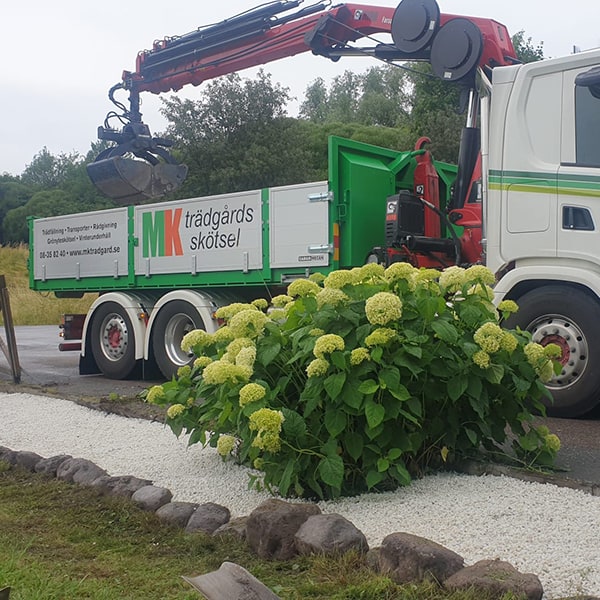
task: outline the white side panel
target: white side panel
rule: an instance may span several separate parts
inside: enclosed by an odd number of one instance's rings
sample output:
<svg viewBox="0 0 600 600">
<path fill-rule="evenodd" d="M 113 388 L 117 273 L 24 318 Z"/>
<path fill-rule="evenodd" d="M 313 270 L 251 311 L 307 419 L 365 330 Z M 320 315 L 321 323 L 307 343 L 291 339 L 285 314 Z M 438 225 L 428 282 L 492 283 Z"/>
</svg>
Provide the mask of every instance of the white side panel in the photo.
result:
<svg viewBox="0 0 600 600">
<path fill-rule="evenodd" d="M 135 255 L 135 274 L 142 275 L 222 271 L 262 269 L 262 235 L 261 190 L 245 192 L 140 206 L 135 208 L 135 233 L 138 243 Z"/>
<path fill-rule="evenodd" d="M 39 280 L 106 276 L 115 277 L 127 275 L 127 208 L 120 208 L 112 210 L 108 210 L 39 219 L 34 222 L 34 279 Z"/>
<path fill-rule="evenodd" d="M 270 268 L 313 267 L 329 265 L 330 256 L 328 251 L 329 239 L 329 211 L 330 203 L 327 199 L 328 188 L 326 181 L 307 184 L 274 188 L 270 190 L 269 205 L 270 245 Z M 322 199 L 316 199 L 320 194 Z"/>
</svg>

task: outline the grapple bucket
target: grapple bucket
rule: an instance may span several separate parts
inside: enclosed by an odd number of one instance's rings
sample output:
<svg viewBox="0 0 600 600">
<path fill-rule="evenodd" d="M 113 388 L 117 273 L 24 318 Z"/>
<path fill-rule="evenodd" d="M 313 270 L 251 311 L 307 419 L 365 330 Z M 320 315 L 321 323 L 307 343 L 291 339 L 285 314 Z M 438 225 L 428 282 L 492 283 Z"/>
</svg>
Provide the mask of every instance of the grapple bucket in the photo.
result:
<svg viewBox="0 0 600 600">
<path fill-rule="evenodd" d="M 185 180 L 187 173 L 187 166 L 179 164 L 173 164 L 161 162 L 153 165 L 145 161 L 121 156 L 115 156 L 109 158 L 96 161 L 87 165 L 87 173 L 91 180 L 102 193 L 111 198 L 121 205 L 138 204 L 148 200 L 156 199 L 177 189 Z"/>
</svg>

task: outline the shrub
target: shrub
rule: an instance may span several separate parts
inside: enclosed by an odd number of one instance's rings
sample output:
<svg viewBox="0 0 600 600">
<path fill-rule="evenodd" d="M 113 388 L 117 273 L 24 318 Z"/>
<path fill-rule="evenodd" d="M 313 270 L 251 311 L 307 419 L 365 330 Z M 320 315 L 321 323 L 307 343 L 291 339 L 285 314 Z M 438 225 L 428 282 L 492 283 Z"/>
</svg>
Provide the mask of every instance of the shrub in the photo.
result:
<svg viewBox="0 0 600 600">
<path fill-rule="evenodd" d="M 272 308 L 265 312 L 265 303 L 232 304 L 216 311 L 227 323 L 212 335 L 199 330 L 188 333 L 181 346 L 197 355 L 192 367 L 183 367 L 172 381 L 148 390 L 147 400 L 170 406 L 167 420 L 175 434 L 189 433 L 189 442 L 215 446 L 220 454 L 256 469 L 251 484 L 278 490 L 281 495 L 327 498 L 407 485 L 414 477 L 485 450 L 496 451 L 512 431 L 515 449 L 523 461 L 550 464 L 557 451 L 556 439 L 533 427 L 531 410 L 544 412 L 539 398 L 548 393 L 539 377 L 551 377 L 553 348 L 533 344 L 527 332 L 502 330 L 498 321 L 516 308 L 513 302 L 502 303 L 497 311 L 492 302 L 492 273 L 484 267 L 417 270 L 407 263 L 396 263 L 386 269 L 376 264 L 291 282 L 286 294 L 272 298 Z"/>
</svg>

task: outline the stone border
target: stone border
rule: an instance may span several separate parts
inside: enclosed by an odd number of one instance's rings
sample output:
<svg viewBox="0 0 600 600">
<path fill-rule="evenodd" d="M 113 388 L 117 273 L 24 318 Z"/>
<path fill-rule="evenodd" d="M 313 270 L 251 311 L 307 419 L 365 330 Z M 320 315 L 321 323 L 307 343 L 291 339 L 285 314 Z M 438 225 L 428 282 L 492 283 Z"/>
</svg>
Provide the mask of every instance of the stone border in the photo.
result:
<svg viewBox="0 0 600 600">
<path fill-rule="evenodd" d="M 231 535 L 246 543 L 259 557 L 269 560 L 287 560 L 297 555 L 318 554 L 335 555 L 353 550 L 366 555 L 367 564 L 376 572 L 386 575 L 399 584 L 433 579 L 448 590 L 474 588 L 498 597 L 509 591 L 533 600 L 541 600 L 544 591 L 537 575 L 520 573 L 509 563 L 487 559 L 465 568 L 463 558 L 433 541 L 406 533 L 392 533 L 384 538 L 381 547 L 369 549 L 365 536 L 349 521 L 336 513 L 322 514 L 318 505 L 309 503 L 294 503 L 274 498 L 263 501 L 249 516 L 232 519 L 228 508 L 212 503 L 173 502 L 171 490 L 153 485 L 152 481 L 131 476 L 110 476 L 104 469 L 86 459 L 63 455 L 46 458 L 30 451 L 16 451 L 0 446 L 0 460 L 17 467 L 72 483 L 96 489 L 100 494 L 127 498 L 144 510 L 154 512 L 162 522 L 183 528 L 187 533 L 202 532 L 211 536 Z M 241 572 L 246 583 L 232 600 L 242 599 L 250 588 L 257 598 L 278 598 L 241 566 L 224 563 L 218 571 L 197 577 L 184 579 L 209 599 L 219 600 L 220 596 L 213 596 L 211 590 L 230 585 L 232 577 L 239 585 Z M 563 478 L 525 472 L 506 466 L 466 462 L 461 465 L 462 472 L 473 475 L 487 474 L 513 476 L 523 480 L 556 484 L 600 496 L 600 486 Z M 591 596 L 583 596 L 579 600 L 600 600 Z"/>
</svg>

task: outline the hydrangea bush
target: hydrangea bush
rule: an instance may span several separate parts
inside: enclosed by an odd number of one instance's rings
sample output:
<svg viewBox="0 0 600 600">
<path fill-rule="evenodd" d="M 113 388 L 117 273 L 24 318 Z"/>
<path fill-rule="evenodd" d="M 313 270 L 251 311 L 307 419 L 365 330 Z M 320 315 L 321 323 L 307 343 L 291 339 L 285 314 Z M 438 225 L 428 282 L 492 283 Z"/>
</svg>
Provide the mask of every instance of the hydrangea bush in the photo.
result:
<svg viewBox="0 0 600 600">
<path fill-rule="evenodd" d="M 197 356 L 192 366 L 182 367 L 173 381 L 148 389 L 147 400 L 168 406 L 167 421 L 176 435 L 189 434 L 189 443 L 211 444 L 222 455 L 254 469 L 251 483 L 290 496 L 329 498 L 397 487 L 426 472 L 485 451 L 497 451 L 510 437 L 517 456 L 526 464 L 551 464 L 561 442 L 545 428 L 534 428 L 531 410 L 543 412 L 542 396 L 548 393 L 542 382 L 552 376 L 557 347 L 534 344 L 527 332 L 502 330 L 499 321 L 518 309 L 513 301 L 505 301 L 496 309 L 492 302 L 493 274 L 485 267 L 435 269 L 417 269 L 406 263 L 394 263 L 388 268 L 375 264 L 292 281 L 285 294 L 251 303 L 235 303 L 219 309 L 216 316 L 226 322 L 214 335 L 198 329 L 186 335 L 181 347 Z"/>
</svg>

